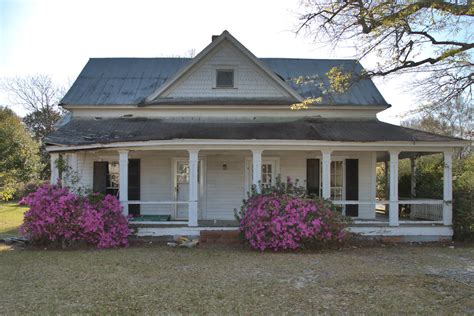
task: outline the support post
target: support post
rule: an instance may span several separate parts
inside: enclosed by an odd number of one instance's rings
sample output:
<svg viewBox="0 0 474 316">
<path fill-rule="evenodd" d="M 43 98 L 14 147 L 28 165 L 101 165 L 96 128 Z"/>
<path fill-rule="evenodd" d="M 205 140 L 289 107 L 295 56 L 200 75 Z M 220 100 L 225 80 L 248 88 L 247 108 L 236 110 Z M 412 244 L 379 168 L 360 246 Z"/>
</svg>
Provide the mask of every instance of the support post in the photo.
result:
<svg viewBox="0 0 474 316">
<path fill-rule="evenodd" d="M 59 158 L 59 154 L 57 153 L 51 153 L 50 155 L 50 159 L 51 177 L 50 181 L 52 185 L 53 185 L 57 184 L 59 177 L 59 171 L 57 166 L 57 162 Z"/>
<path fill-rule="evenodd" d="M 71 153 L 69 157 L 69 165 L 71 172 L 70 177 L 71 175 L 72 179 L 67 179 L 70 181 L 77 177 L 78 177 L 78 158 L 77 153 Z M 70 183 L 71 186 L 74 183 Z"/>
<path fill-rule="evenodd" d="M 262 180 L 262 154 L 263 150 L 259 149 L 254 149 L 252 150 L 253 158 L 253 167 L 252 180 L 252 184 L 255 185 L 258 192 L 260 191 L 260 184 Z"/>
<path fill-rule="evenodd" d="M 192 226 L 194 227 L 198 226 L 198 169 L 199 157 L 198 159 L 199 150 L 194 149 L 192 150 L 188 150 L 189 154 L 189 191 L 188 222 L 188 226 Z"/>
<path fill-rule="evenodd" d="M 443 189 L 443 221 L 444 225 L 448 226 L 452 225 L 452 159 L 453 151 L 444 151 L 444 166 Z"/>
<path fill-rule="evenodd" d="M 399 226 L 399 213 L 398 180 L 398 167 L 399 151 L 390 151 L 390 199 L 389 203 L 390 207 L 389 214 L 389 226 Z"/>
<path fill-rule="evenodd" d="M 121 203 L 123 207 L 123 214 L 128 217 L 128 161 L 129 163 L 128 154 L 129 154 L 128 150 L 120 150 L 119 153 L 119 198 Z"/>
<path fill-rule="evenodd" d="M 330 199 L 331 195 L 331 151 L 329 150 L 322 150 L 322 197 L 325 199 Z"/>
<path fill-rule="evenodd" d="M 375 203 L 377 196 L 377 173 L 376 175 L 377 167 L 377 155 L 375 151 L 371 153 L 371 185 L 370 196 L 370 200 L 375 202 L 370 206 L 372 210 L 370 217 L 370 218 L 375 219 L 376 217 L 376 203 Z"/>
<path fill-rule="evenodd" d="M 412 157 L 411 159 L 410 157 L 411 176 L 410 181 L 411 179 L 410 192 L 411 198 L 415 198 L 416 196 L 416 157 Z"/>
</svg>

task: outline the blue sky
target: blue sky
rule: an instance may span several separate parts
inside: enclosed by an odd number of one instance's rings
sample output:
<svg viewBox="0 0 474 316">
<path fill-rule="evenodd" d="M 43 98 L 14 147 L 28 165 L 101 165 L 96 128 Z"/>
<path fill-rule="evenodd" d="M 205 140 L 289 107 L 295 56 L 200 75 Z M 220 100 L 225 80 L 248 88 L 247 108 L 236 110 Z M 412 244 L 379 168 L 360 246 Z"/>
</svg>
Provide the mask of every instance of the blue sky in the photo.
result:
<svg viewBox="0 0 474 316">
<path fill-rule="evenodd" d="M 122 0 L 0 0 L 0 77 L 20 76 L 36 74 L 49 74 L 57 83 L 66 85 L 71 84 L 90 57 L 159 57 L 188 55 L 190 50 L 200 51 L 210 42 L 212 34 L 218 34 L 227 29 L 258 57 L 329 58 L 351 58 L 354 52 L 349 48 L 332 51 L 313 42 L 311 38 L 295 35 L 294 31 L 298 22 L 299 0 L 252 0 L 228 1 L 208 0 L 194 1 Z M 413 97 L 407 92 L 405 80 L 394 79 L 376 80 L 376 84 L 392 108 L 378 115 L 380 119 L 392 123 L 400 123 L 399 114 L 409 109 L 413 102 Z M 8 96 L 0 93 L 0 105 L 10 105 Z M 24 110 L 15 106 L 11 107 L 23 116 Z M 368 59 L 363 64 L 367 65 L 377 61 Z"/>
</svg>

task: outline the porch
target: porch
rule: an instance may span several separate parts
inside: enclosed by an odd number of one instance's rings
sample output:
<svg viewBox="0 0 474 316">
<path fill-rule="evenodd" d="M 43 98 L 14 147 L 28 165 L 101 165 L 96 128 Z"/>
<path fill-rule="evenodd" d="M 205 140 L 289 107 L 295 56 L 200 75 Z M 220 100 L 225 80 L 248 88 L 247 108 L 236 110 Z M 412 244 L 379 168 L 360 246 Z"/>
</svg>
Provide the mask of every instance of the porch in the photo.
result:
<svg viewBox="0 0 474 316">
<path fill-rule="evenodd" d="M 116 184 L 116 190 L 126 215 L 132 214 L 149 216 L 160 215 L 167 216 L 165 220 L 131 220 L 131 227 L 137 227 L 140 235 L 190 234 L 194 235 L 203 230 L 235 230 L 234 210 L 239 208 L 251 185 L 274 183 L 276 176 L 296 178 L 300 184 L 328 199 L 341 208 L 342 212 L 354 218 L 351 230 L 369 234 L 375 232 L 389 234 L 398 234 L 414 227 L 430 228 L 428 234 L 452 236 L 451 223 L 451 170 L 452 150 L 445 150 L 435 146 L 400 147 L 370 146 L 315 146 L 292 144 L 284 145 L 267 143 L 256 146 L 231 145 L 227 144 L 167 146 L 148 146 L 121 148 L 104 148 L 92 151 L 75 151 L 66 154 L 68 165 L 77 172 L 84 186 L 94 188 L 97 173 L 94 167 L 97 162 L 111 162 L 116 173 L 111 175 Z M 445 158 L 444 187 L 443 200 L 429 199 L 401 199 L 398 195 L 398 159 L 413 159 L 420 154 L 429 154 L 443 152 Z M 382 162 L 387 163 L 390 194 L 388 198 L 376 198 L 376 166 Z M 414 210 L 410 218 L 401 218 L 399 211 L 393 212 L 389 210 L 400 210 L 400 205 L 409 206 Z M 53 167 L 52 182 L 60 176 L 57 169 Z M 132 161 L 140 161 L 138 172 L 134 169 Z M 59 153 L 52 153 L 52 163 L 58 158 Z M 138 194 L 132 188 L 140 187 Z M 138 173 L 138 178 L 129 176 Z M 385 210 L 380 213 L 380 205 Z"/>
</svg>

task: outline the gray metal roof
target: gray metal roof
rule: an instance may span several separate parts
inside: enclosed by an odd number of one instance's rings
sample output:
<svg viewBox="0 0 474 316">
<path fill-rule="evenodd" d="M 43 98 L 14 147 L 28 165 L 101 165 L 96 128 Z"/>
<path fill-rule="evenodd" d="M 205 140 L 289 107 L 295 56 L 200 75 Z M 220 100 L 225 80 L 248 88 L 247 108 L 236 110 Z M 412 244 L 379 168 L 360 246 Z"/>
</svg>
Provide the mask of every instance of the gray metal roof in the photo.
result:
<svg viewBox="0 0 474 316">
<path fill-rule="evenodd" d="M 136 105 L 142 103 L 146 97 L 151 94 L 182 67 L 192 59 L 189 58 L 92 58 L 88 62 L 70 89 L 62 100 L 62 104 L 71 105 Z M 363 69 L 359 62 L 355 60 L 309 59 L 267 58 L 259 58 L 263 62 L 289 85 L 304 97 L 317 97 L 321 96 L 320 82 L 327 86 L 327 78 L 326 74 L 332 67 L 341 66 L 344 70 L 359 74 Z M 333 95 L 326 94 L 323 98 L 322 105 L 376 105 L 389 106 L 371 80 L 359 80 L 346 93 Z M 310 79 L 304 84 L 296 84 L 295 79 L 302 76 Z M 180 100 L 168 101 L 159 102 L 160 103 L 180 104 Z M 292 100 L 276 100 L 276 104 L 286 103 L 290 104 Z M 183 104 L 192 104 L 193 100 L 181 100 Z M 262 104 L 272 103 L 272 100 L 265 100 Z M 241 100 L 234 100 L 233 104 L 238 104 Z M 260 100 L 254 100 L 259 104 Z"/>
<path fill-rule="evenodd" d="M 243 121 L 223 120 L 217 121 L 183 120 L 136 118 L 112 118 L 108 119 L 80 118 L 73 119 L 48 136 L 45 140 L 46 144 L 59 145 L 79 145 L 156 140 L 189 139 L 234 139 L 241 140 L 264 139 L 289 140 L 309 140 L 359 142 L 393 141 L 426 142 L 444 142 L 459 141 L 459 139 L 443 136 L 402 127 L 374 120 L 334 120 L 315 118 L 298 119 L 290 121 L 249 120 Z"/>
</svg>

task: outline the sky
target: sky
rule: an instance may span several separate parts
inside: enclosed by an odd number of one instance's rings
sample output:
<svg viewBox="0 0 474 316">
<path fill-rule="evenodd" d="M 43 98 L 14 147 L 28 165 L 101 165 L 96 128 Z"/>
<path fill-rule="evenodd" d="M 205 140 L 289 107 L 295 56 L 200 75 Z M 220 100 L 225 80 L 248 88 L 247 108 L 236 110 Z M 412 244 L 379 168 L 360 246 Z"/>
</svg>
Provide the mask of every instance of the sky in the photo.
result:
<svg viewBox="0 0 474 316">
<path fill-rule="evenodd" d="M 295 34 L 299 14 L 303 11 L 298 0 L 241 0 L 237 1 L 213 0 L 181 0 L 175 1 L 145 0 L 0 0 L 0 77 L 11 77 L 44 74 L 50 75 L 58 85 L 70 86 L 90 57 L 154 57 L 187 56 L 193 49 L 196 54 L 210 43 L 212 35 L 227 30 L 258 57 L 319 58 L 352 58 L 355 53 L 349 47 L 334 51 L 315 42 L 309 37 Z M 378 119 L 395 124 L 400 124 L 401 115 L 412 107 L 416 98 L 408 92 L 406 79 L 393 78 L 374 80 L 377 86 L 391 107 L 378 115 Z M 0 91 L 0 105 L 8 105 L 20 115 L 25 115 L 25 110 L 11 103 L 11 98 Z M 376 62 L 376 60 L 368 60 L 361 63 L 366 66 Z"/>
</svg>

